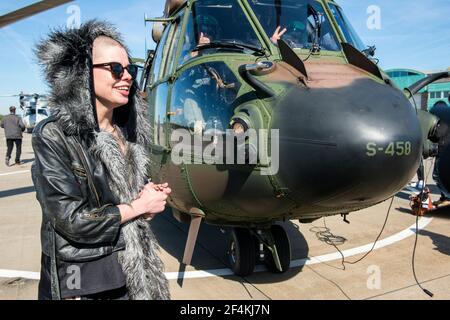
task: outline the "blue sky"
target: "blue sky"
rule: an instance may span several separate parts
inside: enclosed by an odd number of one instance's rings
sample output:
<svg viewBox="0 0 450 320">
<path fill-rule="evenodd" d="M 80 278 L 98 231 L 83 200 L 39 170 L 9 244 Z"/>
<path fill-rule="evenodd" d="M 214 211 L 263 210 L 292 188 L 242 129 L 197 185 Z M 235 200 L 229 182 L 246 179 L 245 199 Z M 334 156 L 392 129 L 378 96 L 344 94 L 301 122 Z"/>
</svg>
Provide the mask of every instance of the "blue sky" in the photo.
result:
<svg viewBox="0 0 450 320">
<path fill-rule="evenodd" d="M 365 43 L 377 45 L 377 56 L 380 60 L 381 67 L 385 69 L 400 67 L 431 71 L 438 71 L 450 67 L 450 0 L 336 0 L 344 9 L 347 16 Z M 108 0 L 79 0 L 40 14 L 6 27 L 0 30 L 0 68 L 1 72 L 0 95 L 17 93 L 21 91 L 43 93 L 47 90 L 34 57 L 32 49 L 36 43 L 46 35 L 51 28 L 66 25 L 68 19 L 73 15 L 70 6 L 77 6 L 80 11 L 80 17 L 82 22 L 92 18 L 107 19 L 116 25 L 123 34 L 126 42 L 134 56 L 143 57 L 146 40 L 148 48 L 154 47 L 150 26 L 144 27 L 144 13 L 151 17 L 162 16 L 165 0 L 130 0 L 126 1 Z M 35 2 L 34 0 L 1 0 L 0 5 L 0 15 L 4 14 Z M 9 106 L 18 103 L 18 98 L 0 98 L 0 114 L 6 114 Z M 379 8 L 380 28 L 369 28 L 366 23 L 377 17 L 373 10 L 368 13 L 370 5 Z"/>
</svg>

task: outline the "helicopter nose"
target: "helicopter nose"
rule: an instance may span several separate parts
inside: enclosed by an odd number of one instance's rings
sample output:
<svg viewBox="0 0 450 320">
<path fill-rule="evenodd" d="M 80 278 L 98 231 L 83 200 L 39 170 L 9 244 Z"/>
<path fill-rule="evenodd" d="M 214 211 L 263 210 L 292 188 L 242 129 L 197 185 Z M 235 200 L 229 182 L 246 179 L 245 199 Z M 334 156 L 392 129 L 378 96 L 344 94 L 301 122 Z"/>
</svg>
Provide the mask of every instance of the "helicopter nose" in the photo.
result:
<svg viewBox="0 0 450 320">
<path fill-rule="evenodd" d="M 272 129 L 279 129 L 279 165 L 278 178 L 281 184 L 290 191 L 290 196 L 298 203 L 304 205 L 315 205 L 324 208 L 356 208 L 377 203 L 388 198 L 404 187 L 417 170 L 421 155 L 421 130 L 415 111 L 401 92 L 389 86 L 377 83 L 370 79 L 362 79 L 346 87 L 330 89 L 306 89 L 295 87 L 274 107 L 274 116 Z"/>
</svg>

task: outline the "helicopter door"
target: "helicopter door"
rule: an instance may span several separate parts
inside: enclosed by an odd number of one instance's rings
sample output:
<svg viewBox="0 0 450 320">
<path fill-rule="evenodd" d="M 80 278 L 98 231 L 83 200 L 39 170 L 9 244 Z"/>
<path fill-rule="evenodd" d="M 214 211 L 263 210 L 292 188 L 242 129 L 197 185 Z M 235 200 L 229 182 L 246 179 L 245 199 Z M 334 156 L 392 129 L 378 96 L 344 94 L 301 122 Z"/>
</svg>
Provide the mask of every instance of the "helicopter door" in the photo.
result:
<svg viewBox="0 0 450 320">
<path fill-rule="evenodd" d="M 167 104 L 169 89 L 169 84 L 167 80 L 164 76 L 164 71 L 167 61 L 166 57 L 171 45 L 170 38 L 169 36 L 172 31 L 171 25 L 167 25 L 164 31 L 161 39 L 157 46 L 153 60 L 151 70 L 148 76 L 147 84 L 148 108 L 149 119 L 153 126 L 153 129 L 151 133 L 151 139 L 153 146 L 157 148 L 160 147 L 164 148 L 167 147 L 166 131 L 167 109 Z"/>
<path fill-rule="evenodd" d="M 152 144 L 151 149 L 152 154 L 150 158 L 151 162 L 151 170 L 155 178 L 161 173 L 160 167 L 166 162 L 169 149 L 167 125 L 168 115 L 168 103 L 170 95 L 172 74 L 172 69 L 175 64 L 176 55 L 180 34 L 180 22 L 184 11 L 181 11 L 176 19 L 166 26 L 156 50 L 153 58 L 152 67 L 147 80 L 148 114 L 153 127 L 150 136 Z"/>
</svg>

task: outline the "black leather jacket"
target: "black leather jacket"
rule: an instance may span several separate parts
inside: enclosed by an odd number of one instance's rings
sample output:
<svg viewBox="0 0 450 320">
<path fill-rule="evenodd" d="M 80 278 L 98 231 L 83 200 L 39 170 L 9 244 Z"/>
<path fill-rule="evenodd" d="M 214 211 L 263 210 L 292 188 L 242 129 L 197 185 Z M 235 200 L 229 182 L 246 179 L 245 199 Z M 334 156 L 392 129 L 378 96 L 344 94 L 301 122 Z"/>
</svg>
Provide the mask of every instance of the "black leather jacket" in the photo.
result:
<svg viewBox="0 0 450 320">
<path fill-rule="evenodd" d="M 74 261 L 79 262 L 92 260 L 124 248 L 125 244 L 121 230 L 121 215 L 117 206 L 119 202 L 113 195 L 108 185 L 105 169 L 101 162 L 95 160 L 93 156 L 89 154 L 87 145 L 76 135 L 70 136 L 66 135 L 52 117 L 51 117 L 38 124 L 33 133 L 32 142 L 35 155 L 35 162 L 32 167 L 32 175 L 36 190 L 37 198 L 41 205 L 43 213 L 41 232 L 41 241 L 43 253 L 51 257 L 56 254 L 56 258 L 65 261 Z"/>
</svg>

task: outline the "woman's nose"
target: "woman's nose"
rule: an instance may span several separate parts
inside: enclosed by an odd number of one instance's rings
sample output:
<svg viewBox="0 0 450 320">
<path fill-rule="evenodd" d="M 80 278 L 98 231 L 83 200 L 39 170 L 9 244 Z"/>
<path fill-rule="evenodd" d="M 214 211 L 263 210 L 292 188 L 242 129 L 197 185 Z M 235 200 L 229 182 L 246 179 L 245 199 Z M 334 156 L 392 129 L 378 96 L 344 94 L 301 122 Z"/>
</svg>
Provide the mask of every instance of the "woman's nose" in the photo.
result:
<svg viewBox="0 0 450 320">
<path fill-rule="evenodd" d="M 124 68 L 124 71 L 122 77 L 121 81 L 122 80 L 132 80 L 132 77 L 128 70 L 129 69 Z"/>
</svg>

